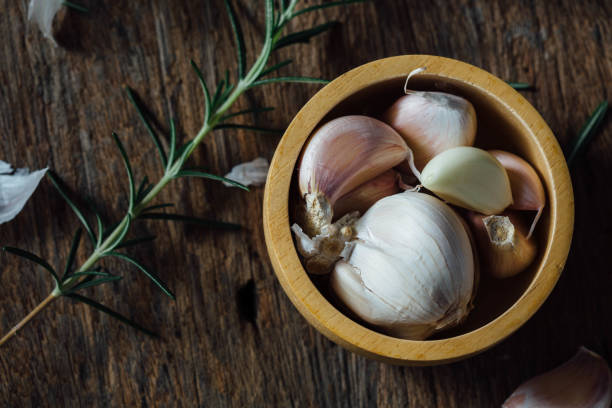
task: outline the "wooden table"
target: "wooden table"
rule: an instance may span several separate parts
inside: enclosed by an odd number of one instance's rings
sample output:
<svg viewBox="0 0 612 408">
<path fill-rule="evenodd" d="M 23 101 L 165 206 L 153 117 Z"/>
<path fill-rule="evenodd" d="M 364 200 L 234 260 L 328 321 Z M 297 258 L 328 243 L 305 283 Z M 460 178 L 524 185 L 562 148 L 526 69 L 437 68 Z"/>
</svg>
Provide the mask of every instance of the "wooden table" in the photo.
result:
<svg viewBox="0 0 612 408">
<path fill-rule="evenodd" d="M 609 264 L 612 230 L 610 175 L 612 171 L 612 128 L 610 116 L 573 172 L 576 203 L 576 229 L 569 261 L 555 291 L 537 314 L 515 334 L 495 348 L 466 361 L 432 368 L 406 368 L 381 364 L 347 352 L 318 333 L 297 313 L 280 287 L 268 262 L 261 224 L 261 187 L 248 193 L 213 182 L 194 179 L 173 182 L 160 199 L 177 202 L 177 211 L 243 224 L 243 232 L 226 232 L 163 222 L 138 222 L 135 231 L 158 234 L 157 241 L 130 252 L 168 281 L 178 298 L 173 303 L 134 269 L 116 261 L 105 262 L 109 269 L 126 277 L 123 282 L 89 290 L 88 294 L 161 334 L 159 339 L 150 338 L 83 305 L 62 298 L 50 306 L 0 350 L 0 399 L 2 406 L 166 406 L 497 407 L 519 383 L 568 359 L 583 344 L 612 361 L 612 327 L 610 323 L 612 280 Z M 55 48 L 26 22 L 26 1 L 0 0 L 0 158 L 17 166 L 51 167 L 80 195 L 92 197 L 110 220 L 125 211 L 127 188 L 123 165 L 110 136 L 115 130 L 125 143 L 137 175 L 155 179 L 161 175 L 156 153 L 122 87 L 131 85 L 160 120 L 176 116 L 182 138 L 195 135 L 203 116 L 202 96 L 188 59 L 198 62 L 210 83 L 220 79 L 226 67 L 236 67 L 232 37 L 222 0 L 187 0 L 132 2 L 81 1 L 91 8 L 87 15 L 69 11 L 61 32 L 63 47 Z M 523 94 L 539 110 L 564 146 L 575 135 L 590 112 L 612 92 L 612 15 L 606 1 L 487 1 L 425 2 L 388 0 L 327 10 L 299 19 L 291 28 L 303 28 L 334 18 L 343 22 L 309 44 L 282 49 L 276 59 L 292 57 L 296 64 L 282 73 L 332 78 L 360 64 L 386 56 L 415 53 L 435 54 L 464 60 L 507 80 L 535 83 L 538 91 Z M 78 221 L 46 179 L 23 211 L 14 221 L 0 226 L 0 245 L 13 245 L 33 251 L 59 265 L 66 256 Z M 52 287 L 47 275 L 29 263 L 2 253 L 0 257 L 0 332 L 5 332 L 48 294 Z M 261 156 L 271 158 L 279 137 L 247 131 L 217 131 L 195 152 L 192 162 L 223 175 L 235 164 Z M 317 90 L 318 85 L 272 85 L 247 93 L 235 107 L 276 106 L 276 110 L 249 121 L 282 129 Z M 262 36 L 262 2 L 236 1 L 243 24 L 251 62 Z M 77 259 L 82 262 L 88 254 L 83 249 Z"/>
</svg>

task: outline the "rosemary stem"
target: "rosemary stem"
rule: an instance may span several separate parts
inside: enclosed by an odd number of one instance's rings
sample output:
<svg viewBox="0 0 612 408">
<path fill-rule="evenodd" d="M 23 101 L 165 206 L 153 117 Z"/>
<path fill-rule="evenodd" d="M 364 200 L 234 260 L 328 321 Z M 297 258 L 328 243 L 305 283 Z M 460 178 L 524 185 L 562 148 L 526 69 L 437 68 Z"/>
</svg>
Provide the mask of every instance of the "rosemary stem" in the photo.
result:
<svg viewBox="0 0 612 408">
<path fill-rule="evenodd" d="M 37 306 L 24 318 L 16 325 L 5 335 L 0 339 L 0 347 L 7 341 L 11 338 L 16 335 L 19 330 L 39 313 L 49 305 L 53 301 L 60 295 L 56 295 L 54 291 L 45 299 Z"/>
</svg>

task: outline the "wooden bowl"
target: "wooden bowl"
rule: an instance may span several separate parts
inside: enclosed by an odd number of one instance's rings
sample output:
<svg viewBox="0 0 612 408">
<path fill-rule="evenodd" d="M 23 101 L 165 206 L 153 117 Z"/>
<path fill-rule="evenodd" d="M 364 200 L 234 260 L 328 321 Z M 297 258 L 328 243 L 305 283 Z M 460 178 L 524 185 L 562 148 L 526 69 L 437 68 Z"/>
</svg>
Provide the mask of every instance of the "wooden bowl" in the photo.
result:
<svg viewBox="0 0 612 408">
<path fill-rule="evenodd" d="M 459 61 L 441 57 L 421 55 L 406 55 L 379 60 L 360 66 L 339 77 L 319 91 L 297 114 L 279 143 L 270 167 L 264 198 L 264 228 L 268 252 L 278 279 L 290 299 L 304 317 L 318 330 L 333 341 L 354 352 L 385 362 L 410 365 L 431 365 L 454 361 L 482 352 L 509 336 L 533 315 L 551 292 L 561 273 L 569 250 L 573 229 L 573 193 L 568 169 L 558 142 L 541 116 L 521 95 L 500 79 L 481 69 Z M 513 278 L 496 280 L 483 271 L 473 310 L 463 325 L 423 341 L 405 340 L 382 334 L 344 313 L 324 295 L 304 269 L 298 256 L 290 230 L 290 203 L 294 203 L 296 164 L 305 143 L 315 127 L 335 117 L 347 114 L 378 115 L 403 93 L 403 83 L 408 73 L 417 67 L 427 67 L 425 72 L 411 79 L 410 89 L 442 90 L 464 96 L 474 104 L 479 122 L 475 145 L 484 148 L 497 148 L 515 152 L 531 163 L 539 173 L 547 192 L 546 209 L 534 238 L 539 242 L 539 256 L 530 268 Z"/>
</svg>

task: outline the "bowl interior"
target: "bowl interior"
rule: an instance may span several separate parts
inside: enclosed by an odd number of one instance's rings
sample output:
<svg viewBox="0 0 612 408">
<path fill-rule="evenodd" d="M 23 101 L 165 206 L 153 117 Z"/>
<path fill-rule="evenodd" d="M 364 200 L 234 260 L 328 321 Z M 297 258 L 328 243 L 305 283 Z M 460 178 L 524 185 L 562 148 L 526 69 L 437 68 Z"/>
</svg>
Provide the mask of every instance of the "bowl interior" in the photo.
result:
<svg viewBox="0 0 612 408">
<path fill-rule="evenodd" d="M 512 112 L 491 95 L 467 83 L 448 78 L 425 74 L 411 78 L 409 85 L 410 89 L 448 92 L 465 98 L 473 104 L 477 114 L 477 133 L 475 146 L 485 149 L 501 149 L 517 154 L 532 164 L 540 176 L 549 197 L 552 193 L 552 181 L 546 167 L 546 159 L 526 126 L 517 115 Z M 550 207 L 548 202 L 533 239 L 538 241 L 538 256 L 529 268 L 516 276 L 503 280 L 492 278 L 488 272 L 481 268 L 479 285 L 473 309 L 464 323 L 459 326 L 436 334 L 432 339 L 448 338 L 470 332 L 487 324 L 505 312 L 524 294 L 539 270 L 550 235 Z M 403 95 L 404 77 L 397 77 L 371 85 L 347 97 L 330 110 L 324 118 L 318 123 L 317 127 L 337 117 L 352 114 L 362 114 L 377 118 L 398 98 Z M 315 285 L 332 304 L 356 322 L 376 330 L 358 319 L 342 306 L 327 289 L 327 277 L 309 277 Z M 294 167 L 290 196 L 290 208 L 295 209 L 300 199 L 297 189 L 297 172 Z M 524 216 L 528 224 L 536 212 L 525 212 Z"/>
</svg>

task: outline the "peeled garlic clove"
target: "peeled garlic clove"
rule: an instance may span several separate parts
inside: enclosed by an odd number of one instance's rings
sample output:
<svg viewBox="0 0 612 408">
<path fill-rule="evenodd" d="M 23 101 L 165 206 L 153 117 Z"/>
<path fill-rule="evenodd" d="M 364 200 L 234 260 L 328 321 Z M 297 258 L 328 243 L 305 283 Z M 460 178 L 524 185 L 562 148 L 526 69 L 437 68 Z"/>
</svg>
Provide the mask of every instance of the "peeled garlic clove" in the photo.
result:
<svg viewBox="0 0 612 408">
<path fill-rule="evenodd" d="M 339 217 L 351 211 L 358 211 L 362 214 L 366 212 L 374 203 L 383 198 L 400 192 L 399 183 L 399 174 L 393 170 L 389 170 L 370 180 L 344 195 L 337 200 L 334 207 L 334 217 Z"/>
<path fill-rule="evenodd" d="M 366 116 L 353 115 L 337 118 L 325 124 L 313 134 L 304 150 L 299 167 L 298 182 L 300 194 L 306 201 L 306 211 L 305 230 L 312 235 L 319 233 L 322 227 L 330 223 L 333 215 L 332 207 L 340 197 L 366 182 L 376 177 L 405 160 L 408 156 L 409 148 L 399 134 L 388 125 L 378 120 Z"/>
<path fill-rule="evenodd" d="M 499 161 L 489 153 L 479 148 L 462 146 L 448 149 L 434 157 L 425 167 L 419 177 L 422 185 L 440 197 L 452 204 L 488 215 L 500 213 L 513 202 L 509 178 L 504 168 Z"/>
<path fill-rule="evenodd" d="M 355 225 L 356 238 L 348 244 L 343 256 L 344 260 L 337 263 L 330 277 L 330 285 L 339 300 L 359 317 L 390 335 L 412 339 L 423 339 L 435 332 L 455 325 L 462 321 L 470 310 L 474 279 L 474 259 L 469 237 L 459 217 L 452 209 L 436 198 L 426 194 L 408 191 L 381 199 L 369 209 Z"/>
<path fill-rule="evenodd" d="M 537 253 L 537 243 L 533 240 L 526 239 L 526 229 L 521 219 L 514 214 L 498 216 L 483 216 L 471 212 L 467 217 L 471 226 L 478 244 L 479 254 L 485 269 L 488 273 L 497 278 L 505 278 L 513 276 L 525 270 L 533 261 Z"/>
<path fill-rule="evenodd" d="M 474 145 L 477 125 L 476 114 L 473 105 L 467 100 L 458 96 L 441 92 L 425 92 L 406 90 L 407 95 L 401 97 L 384 113 L 383 120 L 394 128 L 404 139 L 413 151 L 417 168 L 422 169 L 430 159 L 443 151 L 453 147 Z"/>
<path fill-rule="evenodd" d="M 536 171 L 527 161 L 516 155 L 505 151 L 495 150 L 489 151 L 502 165 L 505 168 L 509 178 L 512 192 L 513 203 L 509 208 L 520 210 L 532 210 L 537 212 L 528 234 L 528 239 L 532 234 L 534 229 L 542 213 L 546 200 L 545 190 L 539 177 Z"/>
<path fill-rule="evenodd" d="M 606 361 L 596 354 L 582 346 L 574 357 L 562 365 L 548 372 L 534 378 L 520 385 L 503 404 L 503 408 L 550 408 L 561 407 L 584 408 L 609 408 L 612 401 L 612 373 Z"/>
</svg>

